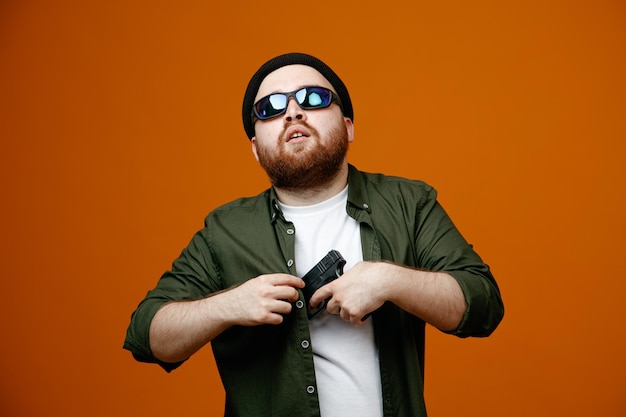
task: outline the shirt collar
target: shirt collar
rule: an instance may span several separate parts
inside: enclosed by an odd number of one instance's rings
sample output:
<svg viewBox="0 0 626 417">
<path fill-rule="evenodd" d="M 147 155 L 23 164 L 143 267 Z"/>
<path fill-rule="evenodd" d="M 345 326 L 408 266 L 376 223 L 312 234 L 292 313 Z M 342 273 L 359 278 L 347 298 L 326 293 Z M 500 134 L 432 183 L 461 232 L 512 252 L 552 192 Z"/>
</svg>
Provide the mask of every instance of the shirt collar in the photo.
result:
<svg viewBox="0 0 626 417">
<path fill-rule="evenodd" d="M 278 198 L 274 188 L 270 186 L 269 193 L 269 202 L 270 206 L 269 210 L 270 214 L 270 222 L 273 223 L 279 218 L 284 219 L 282 211 L 278 203 Z"/>
<path fill-rule="evenodd" d="M 367 192 L 364 178 L 357 169 L 357 168 L 349 164 L 348 179 L 348 205 L 353 207 L 356 209 L 371 212 L 371 207 L 369 203 L 369 198 Z M 278 203 L 278 198 L 274 188 L 270 187 L 269 192 L 270 216 L 270 220 L 273 224 L 278 218 L 284 219 L 282 211 Z"/>
<path fill-rule="evenodd" d="M 354 207 L 354 208 L 371 212 L 371 208 L 365 182 L 365 176 L 361 175 L 361 172 L 356 169 L 353 165 L 349 165 L 348 182 L 348 204 Z"/>
</svg>

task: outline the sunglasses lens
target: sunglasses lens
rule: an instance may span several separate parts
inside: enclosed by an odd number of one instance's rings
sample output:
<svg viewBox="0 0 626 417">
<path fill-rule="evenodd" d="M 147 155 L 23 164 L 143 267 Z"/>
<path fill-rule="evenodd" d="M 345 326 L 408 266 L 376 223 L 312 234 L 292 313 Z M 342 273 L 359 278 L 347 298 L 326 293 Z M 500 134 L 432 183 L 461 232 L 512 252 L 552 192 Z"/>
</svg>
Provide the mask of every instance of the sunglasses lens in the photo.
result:
<svg viewBox="0 0 626 417">
<path fill-rule="evenodd" d="M 309 109 L 322 108 L 327 107 L 331 104 L 332 98 L 332 93 L 327 89 L 319 87 L 309 87 L 299 91 L 296 95 L 298 102 L 302 108 Z M 304 91 L 306 94 L 302 100 L 297 95 Z"/>
<path fill-rule="evenodd" d="M 287 103 L 287 97 L 283 94 L 275 94 L 265 97 L 258 101 L 255 105 L 255 112 L 257 116 L 262 120 L 268 119 L 276 116 L 280 114 L 285 110 Z"/>
</svg>

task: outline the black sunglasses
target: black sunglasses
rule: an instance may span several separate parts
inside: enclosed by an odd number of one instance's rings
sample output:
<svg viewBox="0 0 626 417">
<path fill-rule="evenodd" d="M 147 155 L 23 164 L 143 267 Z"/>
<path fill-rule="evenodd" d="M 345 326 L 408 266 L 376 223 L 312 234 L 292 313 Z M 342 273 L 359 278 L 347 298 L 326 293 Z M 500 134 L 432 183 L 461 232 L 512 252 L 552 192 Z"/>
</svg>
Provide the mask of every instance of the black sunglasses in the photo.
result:
<svg viewBox="0 0 626 417">
<path fill-rule="evenodd" d="M 263 97 L 254 104 L 253 109 L 254 116 L 261 120 L 267 120 L 281 115 L 285 113 L 287 109 L 289 98 L 293 97 L 300 107 L 307 110 L 327 108 L 335 101 L 341 108 L 341 104 L 337 95 L 327 88 L 316 86 L 307 86 L 295 91 L 287 93 L 276 93 Z"/>
</svg>

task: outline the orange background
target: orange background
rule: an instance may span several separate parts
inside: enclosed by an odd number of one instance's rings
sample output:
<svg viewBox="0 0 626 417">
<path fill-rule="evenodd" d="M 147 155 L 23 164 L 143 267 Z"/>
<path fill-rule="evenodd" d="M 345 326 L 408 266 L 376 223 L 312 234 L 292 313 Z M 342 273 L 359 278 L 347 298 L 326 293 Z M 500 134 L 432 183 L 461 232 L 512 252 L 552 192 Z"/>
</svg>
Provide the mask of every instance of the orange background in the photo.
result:
<svg viewBox="0 0 626 417">
<path fill-rule="evenodd" d="M 339 73 L 350 89 L 355 107 L 356 138 L 348 158 L 361 169 L 422 179 L 435 186 L 453 219 L 494 271 L 505 299 L 506 317 L 492 338 L 462 340 L 428 329 L 426 361 L 426 397 L 431 416 L 626 416 L 624 272 L 626 193 L 626 4 L 622 1 L 395 1 L 241 2 L 65 1 L 5 1 L 0 2 L 0 90 L 2 283 L 0 365 L 0 416 L 220 416 L 224 397 L 208 346 L 172 375 L 133 360 L 121 347 L 131 311 L 195 233 L 208 210 L 239 196 L 256 194 L 268 186 L 266 177 L 253 158 L 239 118 L 242 95 L 251 74 L 266 60 L 285 51 L 304 51 L 320 57 Z"/>
</svg>

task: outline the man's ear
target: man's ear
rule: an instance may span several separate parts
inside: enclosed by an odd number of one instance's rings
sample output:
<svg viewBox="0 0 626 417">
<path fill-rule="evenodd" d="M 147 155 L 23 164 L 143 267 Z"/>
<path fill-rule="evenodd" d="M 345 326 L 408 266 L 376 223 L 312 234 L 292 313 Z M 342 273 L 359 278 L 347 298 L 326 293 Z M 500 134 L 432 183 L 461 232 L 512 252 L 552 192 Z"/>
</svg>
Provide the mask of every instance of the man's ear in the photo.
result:
<svg viewBox="0 0 626 417">
<path fill-rule="evenodd" d="M 344 120 L 345 122 L 348 135 L 348 142 L 350 143 L 354 141 L 354 126 L 352 121 L 350 118 L 344 117 Z"/>
<path fill-rule="evenodd" d="M 253 153 L 255 158 L 258 163 L 259 161 L 259 159 L 257 151 L 256 141 L 256 137 L 253 137 L 250 139 L 251 143 L 252 153 Z"/>
</svg>

